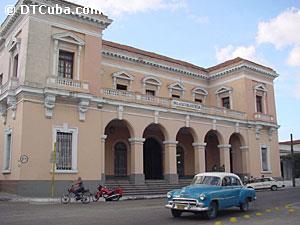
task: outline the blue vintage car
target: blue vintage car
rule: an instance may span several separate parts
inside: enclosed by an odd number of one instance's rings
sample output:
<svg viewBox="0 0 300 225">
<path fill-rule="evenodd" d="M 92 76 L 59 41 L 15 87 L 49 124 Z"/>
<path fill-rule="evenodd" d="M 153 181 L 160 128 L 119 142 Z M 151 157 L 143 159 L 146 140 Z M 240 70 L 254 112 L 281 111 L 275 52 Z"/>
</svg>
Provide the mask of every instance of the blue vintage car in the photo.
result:
<svg viewBox="0 0 300 225">
<path fill-rule="evenodd" d="M 183 188 L 170 191 L 167 195 L 167 203 L 165 207 L 171 210 L 173 217 L 180 217 L 183 212 L 202 213 L 208 219 L 216 218 L 218 210 L 236 206 L 240 208 L 241 211 L 248 211 L 249 207 L 249 202 L 256 200 L 256 195 L 255 190 L 245 187 L 238 176 L 232 173 L 218 172 L 212 172 L 210 173 L 202 173 L 195 175 L 191 184 Z"/>
</svg>

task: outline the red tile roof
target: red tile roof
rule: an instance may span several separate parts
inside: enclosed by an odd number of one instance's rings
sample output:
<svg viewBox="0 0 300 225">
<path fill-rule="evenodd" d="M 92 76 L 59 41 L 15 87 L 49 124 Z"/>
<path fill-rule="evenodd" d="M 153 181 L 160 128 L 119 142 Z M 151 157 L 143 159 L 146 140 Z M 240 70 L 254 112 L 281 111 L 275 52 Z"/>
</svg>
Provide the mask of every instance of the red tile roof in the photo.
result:
<svg viewBox="0 0 300 225">
<path fill-rule="evenodd" d="M 125 51 L 133 53 L 152 58 L 183 66 L 194 69 L 199 70 L 203 72 L 209 73 L 213 71 L 217 71 L 218 70 L 232 65 L 237 64 L 244 62 L 247 62 L 254 65 L 258 66 L 271 72 L 275 72 L 274 70 L 270 68 L 256 63 L 242 58 L 238 57 L 234 59 L 226 61 L 215 66 L 206 68 L 200 67 L 196 65 L 183 61 L 175 59 L 155 53 L 143 50 L 129 46 L 105 40 L 103 40 L 103 45 L 106 46 L 119 49 Z"/>
</svg>

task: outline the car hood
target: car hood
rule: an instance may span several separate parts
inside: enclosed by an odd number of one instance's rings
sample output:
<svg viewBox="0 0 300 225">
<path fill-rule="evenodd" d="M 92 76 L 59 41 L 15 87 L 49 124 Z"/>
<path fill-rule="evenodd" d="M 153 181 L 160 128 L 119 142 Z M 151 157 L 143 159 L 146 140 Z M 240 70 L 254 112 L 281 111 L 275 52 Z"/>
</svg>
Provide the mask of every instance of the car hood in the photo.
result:
<svg viewBox="0 0 300 225">
<path fill-rule="evenodd" d="M 185 187 L 181 189 L 176 191 L 173 195 L 173 197 L 188 198 L 198 198 L 201 193 L 207 194 L 207 193 L 216 191 L 221 189 L 221 187 L 220 186 L 208 185 L 199 184 L 197 185 L 190 185 Z"/>
</svg>

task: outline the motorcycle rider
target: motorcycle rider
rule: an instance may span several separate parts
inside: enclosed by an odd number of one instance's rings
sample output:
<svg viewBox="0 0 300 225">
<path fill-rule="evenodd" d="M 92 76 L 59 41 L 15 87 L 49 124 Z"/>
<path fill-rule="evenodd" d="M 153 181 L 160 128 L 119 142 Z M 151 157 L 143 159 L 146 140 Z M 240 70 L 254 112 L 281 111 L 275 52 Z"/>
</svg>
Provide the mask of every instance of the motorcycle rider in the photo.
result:
<svg viewBox="0 0 300 225">
<path fill-rule="evenodd" d="M 79 200 L 80 199 L 80 195 L 79 194 L 83 192 L 84 192 L 84 188 L 82 179 L 80 178 L 82 177 L 78 177 L 77 180 L 75 180 L 73 185 L 74 189 L 74 193 L 76 197 L 76 200 Z"/>
</svg>

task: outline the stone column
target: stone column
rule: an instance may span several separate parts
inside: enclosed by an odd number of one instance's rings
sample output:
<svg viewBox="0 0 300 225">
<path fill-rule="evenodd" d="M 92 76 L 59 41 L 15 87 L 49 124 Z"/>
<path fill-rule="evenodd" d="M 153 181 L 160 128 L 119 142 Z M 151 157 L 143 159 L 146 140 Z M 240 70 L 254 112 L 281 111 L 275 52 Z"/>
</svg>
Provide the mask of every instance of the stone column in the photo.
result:
<svg viewBox="0 0 300 225">
<path fill-rule="evenodd" d="M 242 158 L 242 167 L 243 175 L 251 176 L 250 171 L 250 167 L 249 169 L 250 161 L 249 163 L 250 158 L 249 153 L 249 146 L 242 146 L 240 147 Z"/>
<path fill-rule="evenodd" d="M 220 153 L 220 167 L 222 168 L 224 164 L 225 168 L 225 172 L 230 172 L 230 149 L 231 145 L 218 145 L 218 146 Z"/>
<path fill-rule="evenodd" d="M 173 184 L 177 184 L 178 182 L 177 166 L 176 155 L 176 149 L 178 142 L 179 141 L 165 141 L 163 142 L 164 146 L 164 153 L 165 151 L 164 158 L 164 178 L 168 183 Z"/>
<path fill-rule="evenodd" d="M 129 140 L 131 148 L 130 156 L 131 158 L 131 162 L 130 169 L 131 167 L 130 181 L 134 184 L 138 185 L 139 184 L 144 184 L 145 182 L 145 178 L 143 168 L 143 144 L 145 140 L 145 138 L 130 138 Z"/>
<path fill-rule="evenodd" d="M 107 137 L 107 135 L 102 135 L 101 138 L 101 144 L 100 155 L 100 159 L 101 163 L 100 164 L 101 174 L 101 178 L 100 180 L 102 184 L 105 184 L 106 177 L 105 174 L 105 141 Z"/>
<path fill-rule="evenodd" d="M 195 169 L 195 174 L 196 174 L 200 173 L 205 172 L 206 168 L 204 167 L 206 166 L 205 159 L 205 148 L 207 144 L 208 143 L 193 143 L 192 145 L 194 148 L 194 153 L 195 159 L 194 157 Z"/>
</svg>

